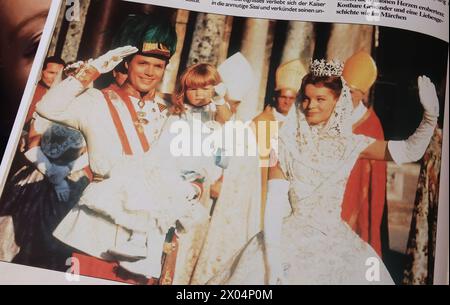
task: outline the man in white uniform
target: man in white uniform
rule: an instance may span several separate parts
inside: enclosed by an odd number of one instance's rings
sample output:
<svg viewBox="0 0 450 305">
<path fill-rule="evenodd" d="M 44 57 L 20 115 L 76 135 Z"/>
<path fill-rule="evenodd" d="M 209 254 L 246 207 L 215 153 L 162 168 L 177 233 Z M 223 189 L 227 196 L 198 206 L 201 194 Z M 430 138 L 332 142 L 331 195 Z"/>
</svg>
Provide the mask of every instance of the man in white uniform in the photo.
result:
<svg viewBox="0 0 450 305">
<path fill-rule="evenodd" d="M 155 22 L 148 16 L 138 15 L 128 17 L 121 28 L 114 44 L 124 46 L 113 50 L 98 58 L 83 65 L 74 77 L 70 77 L 49 91 L 38 105 L 37 110 L 38 114 L 50 120 L 63 124 L 81 131 L 86 139 L 89 156 L 90 166 L 94 176 L 94 180 L 107 178 L 112 166 L 129 156 L 145 154 L 157 140 L 167 119 L 169 105 L 157 94 L 157 88 L 162 80 L 166 66 L 176 49 L 176 32 L 171 25 Z M 76 253 L 74 256 L 80 260 L 81 274 L 106 278 L 113 280 L 124 280 L 116 275 L 114 262 L 109 262 L 108 250 L 127 239 L 130 234 L 109 220 L 90 210 L 85 206 L 78 204 L 66 217 L 54 232 L 55 237 L 85 254 Z M 100 74 L 111 72 L 122 60 L 129 73 L 126 81 L 121 87 L 110 87 L 102 91 L 94 89 L 86 89 Z"/>
</svg>

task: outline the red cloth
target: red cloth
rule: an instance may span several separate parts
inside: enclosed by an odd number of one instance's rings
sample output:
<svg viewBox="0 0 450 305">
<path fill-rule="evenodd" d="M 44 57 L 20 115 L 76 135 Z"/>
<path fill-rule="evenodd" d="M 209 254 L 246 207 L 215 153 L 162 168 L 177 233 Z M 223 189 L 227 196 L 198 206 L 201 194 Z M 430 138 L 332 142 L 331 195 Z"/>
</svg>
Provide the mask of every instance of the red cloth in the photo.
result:
<svg viewBox="0 0 450 305">
<path fill-rule="evenodd" d="M 30 106 L 28 111 L 26 119 L 26 123 L 29 123 L 33 116 L 33 114 L 35 111 L 37 103 L 40 102 L 43 97 L 47 92 L 48 91 L 48 87 L 45 86 L 39 82 L 36 87 L 34 95 Z"/>
<path fill-rule="evenodd" d="M 380 230 L 385 203 L 386 191 L 386 162 L 363 159 L 359 159 L 353 168 L 347 184 L 342 207 L 342 212 L 341 216 L 364 241 L 368 242 L 381 257 L 381 239 Z M 379 119 L 373 109 L 369 109 L 363 118 L 352 127 L 355 134 L 361 134 L 378 139 L 384 140 L 384 133 Z"/>
<path fill-rule="evenodd" d="M 117 262 L 111 262 L 99 259 L 94 257 L 79 253 L 74 252 L 72 256 L 78 261 L 79 265 L 79 269 L 80 275 L 103 279 L 108 280 L 122 282 L 132 284 L 145 284 L 149 285 L 156 284 L 151 280 L 140 280 L 129 277 L 119 275 L 119 266 Z"/>
</svg>

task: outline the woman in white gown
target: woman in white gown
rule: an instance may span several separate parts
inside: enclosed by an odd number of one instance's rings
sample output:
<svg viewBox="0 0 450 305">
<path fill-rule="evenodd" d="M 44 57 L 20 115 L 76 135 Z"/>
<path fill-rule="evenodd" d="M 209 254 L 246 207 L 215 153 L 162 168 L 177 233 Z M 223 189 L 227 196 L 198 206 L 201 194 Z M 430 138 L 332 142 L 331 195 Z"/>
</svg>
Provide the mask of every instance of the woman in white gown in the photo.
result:
<svg viewBox="0 0 450 305">
<path fill-rule="evenodd" d="M 357 159 L 361 158 L 393 160 L 398 163 L 412 162 L 421 158 L 429 142 L 439 116 L 439 105 L 434 86 L 428 78 L 420 76 L 418 82 L 420 99 L 424 109 L 424 117 L 416 132 L 405 141 L 379 141 L 365 136 L 352 134 L 351 116 L 353 108 L 349 89 L 341 77 L 342 64 L 326 61 L 313 61 L 310 73 L 303 79 L 298 106 L 293 109 L 297 114 L 283 126 L 280 135 L 278 158 L 278 165 L 270 170 L 264 225 L 264 230 L 256 235 L 230 261 L 224 270 L 210 280 L 209 284 L 372 284 L 393 284 L 392 278 L 377 253 L 353 231 L 341 218 L 342 199 L 348 177 Z"/>
</svg>

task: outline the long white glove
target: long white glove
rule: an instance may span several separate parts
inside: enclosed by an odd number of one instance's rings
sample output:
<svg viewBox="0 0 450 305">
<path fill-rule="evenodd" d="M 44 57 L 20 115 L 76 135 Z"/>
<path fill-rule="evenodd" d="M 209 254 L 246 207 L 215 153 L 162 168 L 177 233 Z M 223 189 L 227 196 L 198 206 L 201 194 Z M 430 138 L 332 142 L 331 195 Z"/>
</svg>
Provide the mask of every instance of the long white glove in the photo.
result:
<svg viewBox="0 0 450 305">
<path fill-rule="evenodd" d="M 283 218 L 290 214 L 291 210 L 288 196 L 289 186 L 289 181 L 282 179 L 273 179 L 268 181 L 268 185 L 267 198 L 264 216 L 264 235 L 265 239 L 269 271 L 269 284 L 283 284 L 283 271 L 281 263 L 281 244 L 282 226 Z"/>
<path fill-rule="evenodd" d="M 419 93 L 420 101 L 424 109 L 423 118 L 419 126 L 414 133 L 407 140 L 399 141 L 388 141 L 388 148 L 393 160 L 399 165 L 405 163 L 418 161 L 423 156 L 428 146 L 436 126 L 439 114 L 439 103 L 435 87 L 429 78 L 425 76 L 420 76 L 418 80 Z"/>
<path fill-rule="evenodd" d="M 131 46 L 120 47 L 109 51 L 103 55 L 87 63 L 97 69 L 98 72 L 102 74 L 107 73 L 113 70 L 118 64 L 122 62 L 124 58 L 137 52 L 139 50 L 135 47 Z"/>
</svg>

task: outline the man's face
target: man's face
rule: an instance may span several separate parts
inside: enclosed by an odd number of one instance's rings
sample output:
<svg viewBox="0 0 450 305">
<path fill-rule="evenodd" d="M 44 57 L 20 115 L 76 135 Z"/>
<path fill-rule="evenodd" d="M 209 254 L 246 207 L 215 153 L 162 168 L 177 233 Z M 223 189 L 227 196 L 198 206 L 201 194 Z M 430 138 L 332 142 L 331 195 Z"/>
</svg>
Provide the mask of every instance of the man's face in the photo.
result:
<svg viewBox="0 0 450 305">
<path fill-rule="evenodd" d="M 120 71 L 113 70 L 113 74 L 115 81 L 118 86 L 122 86 L 124 84 L 128 77 L 128 75 L 124 73 L 118 72 Z"/>
<path fill-rule="evenodd" d="M 294 103 L 297 97 L 297 93 L 295 90 L 289 89 L 281 89 L 278 93 L 276 106 L 276 110 L 280 113 L 286 116 Z"/>
<path fill-rule="evenodd" d="M 161 81 L 164 75 L 166 65 L 166 61 L 157 58 L 140 55 L 135 55 L 128 65 L 128 81 L 135 89 L 141 93 L 147 93 L 157 88 Z"/>
<path fill-rule="evenodd" d="M 6 92 L 1 92 L 8 95 L 9 105 L 2 104 L 2 109 L 9 108 L 9 112 L 15 113 L 3 113 L 14 116 L 24 89 L 37 48 L 40 41 L 48 12 L 51 4 L 51 0 L 0 0 L 0 41 L 0 87 Z"/>
<path fill-rule="evenodd" d="M 64 67 L 63 65 L 55 63 L 48 63 L 46 69 L 42 71 L 42 75 L 41 80 L 50 88 L 53 83 L 57 75 Z"/>
</svg>

